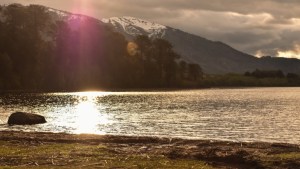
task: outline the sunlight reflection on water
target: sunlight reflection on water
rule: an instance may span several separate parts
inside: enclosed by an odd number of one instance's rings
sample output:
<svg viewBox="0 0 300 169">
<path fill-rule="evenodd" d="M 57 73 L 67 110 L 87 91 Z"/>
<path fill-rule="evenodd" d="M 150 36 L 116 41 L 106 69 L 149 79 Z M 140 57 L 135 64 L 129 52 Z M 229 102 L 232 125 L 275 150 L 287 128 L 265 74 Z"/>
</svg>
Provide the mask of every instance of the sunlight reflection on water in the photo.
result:
<svg viewBox="0 0 300 169">
<path fill-rule="evenodd" d="M 56 122 L 54 120 L 53 124 L 57 126 L 64 126 L 66 122 L 65 120 L 68 119 L 71 127 L 74 129 L 73 133 L 77 134 L 86 133 L 103 134 L 107 134 L 105 131 L 99 130 L 99 126 L 105 126 L 112 123 L 112 122 L 113 121 L 109 120 L 109 115 L 104 112 L 105 111 L 101 105 L 102 104 L 97 104 L 97 98 L 100 97 L 106 96 L 110 94 L 110 92 L 79 92 L 75 93 L 60 93 L 50 94 L 50 96 L 53 95 L 58 95 L 63 96 L 67 95 L 77 97 L 76 101 L 73 101 L 74 105 L 72 104 L 72 100 L 69 100 L 71 104 L 67 106 L 69 110 L 67 111 L 72 111 L 72 112 L 64 114 L 64 113 L 61 114 L 62 116 L 67 115 L 64 117 L 59 117 L 64 120 Z M 72 114 L 70 117 L 70 113 Z"/>
<path fill-rule="evenodd" d="M 44 131 L 49 132 L 84 133 L 123 135 L 146 136 L 179 137 L 183 138 L 200 139 L 211 139 L 237 141 L 251 141 L 284 142 L 300 144 L 300 106 L 298 103 L 300 99 L 300 88 L 252 88 L 250 89 L 218 89 L 194 90 L 163 92 L 83 92 L 73 93 L 7 94 L 1 96 L 0 109 L 0 130 Z M 11 126 L 4 125 L 10 113 L 16 111 L 35 112 L 45 116 L 47 120 L 46 124 L 31 126 Z"/>
<path fill-rule="evenodd" d="M 77 130 L 76 129 L 75 133 L 88 133 L 93 132 L 91 133 L 107 134 L 104 132 L 100 131 L 99 132 L 97 127 L 99 123 L 101 125 L 106 125 L 110 123 L 109 119 L 108 119 L 107 115 L 100 113 L 102 112 L 97 109 L 96 101 L 96 97 L 99 96 L 95 93 L 84 93 L 81 95 L 85 95 L 81 100 L 77 106 L 74 108 L 76 109 L 75 122 Z"/>
</svg>

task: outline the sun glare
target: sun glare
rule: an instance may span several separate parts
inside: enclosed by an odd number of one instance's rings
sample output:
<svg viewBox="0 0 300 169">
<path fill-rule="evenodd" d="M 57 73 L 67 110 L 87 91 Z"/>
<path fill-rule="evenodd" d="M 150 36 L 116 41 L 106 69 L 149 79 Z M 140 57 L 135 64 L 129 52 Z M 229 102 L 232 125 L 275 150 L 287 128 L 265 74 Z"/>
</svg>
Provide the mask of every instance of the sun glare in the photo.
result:
<svg viewBox="0 0 300 169">
<path fill-rule="evenodd" d="M 106 125 L 110 123 L 110 121 L 108 115 L 103 113 L 97 104 L 96 100 L 98 96 L 102 96 L 107 94 L 108 93 L 96 92 L 81 92 L 76 95 L 80 96 L 79 102 L 75 108 L 76 112 L 76 121 L 75 119 L 76 127 L 77 129 L 75 133 L 90 133 L 105 134 L 105 132 L 101 131 L 99 131 L 98 125 Z"/>
<path fill-rule="evenodd" d="M 84 92 L 77 92 L 73 94 L 81 97 L 85 97 L 91 100 L 97 99 L 94 97 L 99 97 L 109 95 L 112 93 L 110 92 L 105 92 L 91 91 L 88 91 Z"/>
</svg>

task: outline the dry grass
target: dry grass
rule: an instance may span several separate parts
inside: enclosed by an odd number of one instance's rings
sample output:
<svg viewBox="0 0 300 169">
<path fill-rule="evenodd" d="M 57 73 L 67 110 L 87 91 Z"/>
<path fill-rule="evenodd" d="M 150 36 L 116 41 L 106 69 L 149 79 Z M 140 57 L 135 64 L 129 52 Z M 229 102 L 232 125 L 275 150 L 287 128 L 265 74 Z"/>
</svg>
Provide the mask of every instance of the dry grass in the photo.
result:
<svg viewBox="0 0 300 169">
<path fill-rule="evenodd" d="M 12 168 L 16 167 L 21 168 L 77 168 L 149 168 L 154 168 L 152 169 L 161 168 L 165 169 L 182 168 L 197 168 L 210 169 L 212 168 L 202 161 L 189 159 L 182 159 L 172 160 L 163 155 L 143 154 L 124 154 L 115 151 L 102 144 L 98 145 L 89 145 L 78 143 L 38 143 L 1 141 L 0 144 L 0 168 Z"/>
<path fill-rule="evenodd" d="M 274 169 L 289 168 L 293 169 L 300 168 L 300 150 L 299 145 L 263 143 L 250 143 L 216 142 L 197 140 L 168 139 L 149 137 L 100 136 L 96 135 L 71 135 L 59 133 L 38 133 L 8 132 L 0 131 L 0 168 L 100 168 L 110 168 L 114 169 L 125 168 L 135 168 L 140 169 L 148 168 L 158 169 L 156 168 L 169 169 L 199 168 L 208 169 L 216 168 L 227 169 L 248 169 L 259 168 Z"/>
</svg>

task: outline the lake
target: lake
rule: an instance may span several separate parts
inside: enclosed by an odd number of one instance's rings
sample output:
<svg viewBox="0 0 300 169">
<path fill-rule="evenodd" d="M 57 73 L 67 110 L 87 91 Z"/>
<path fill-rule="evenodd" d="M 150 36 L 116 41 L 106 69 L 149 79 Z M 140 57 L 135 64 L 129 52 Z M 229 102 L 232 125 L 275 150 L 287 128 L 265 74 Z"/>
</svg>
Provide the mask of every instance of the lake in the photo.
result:
<svg viewBox="0 0 300 169">
<path fill-rule="evenodd" d="M 38 93 L 4 94 L 0 95 L 0 130 L 36 131 L 49 132 L 82 133 L 143 136 L 175 137 L 193 139 L 201 139 L 251 142 L 252 141 L 275 142 L 280 142 L 300 144 L 300 88 L 244 88 L 239 89 L 213 89 L 191 90 L 171 91 L 163 92 L 159 91 L 147 92 L 89 92 L 67 93 Z M 37 113 L 45 116 L 48 122 L 44 124 L 29 126 L 10 126 L 6 125 L 9 114 L 16 111 L 20 111 Z"/>
</svg>

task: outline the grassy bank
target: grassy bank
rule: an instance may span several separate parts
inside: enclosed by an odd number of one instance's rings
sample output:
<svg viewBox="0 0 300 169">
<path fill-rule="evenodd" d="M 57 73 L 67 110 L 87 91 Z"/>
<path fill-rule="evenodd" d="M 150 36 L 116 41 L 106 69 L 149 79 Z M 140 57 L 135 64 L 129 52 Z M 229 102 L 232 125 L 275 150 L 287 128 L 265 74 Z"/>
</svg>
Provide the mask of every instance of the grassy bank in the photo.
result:
<svg viewBox="0 0 300 169">
<path fill-rule="evenodd" d="M 24 168 L 68 168 L 72 167 L 85 168 L 95 168 L 93 167 L 102 168 L 163 168 L 190 168 L 190 167 L 207 169 L 212 168 L 203 162 L 196 160 L 186 159 L 172 160 L 163 155 L 138 154 L 122 153 L 114 150 L 105 145 L 90 145 L 79 143 L 56 143 L 26 142 L 0 141 L 0 154 L 1 157 L 0 162 L 0 167 L 11 168 L 17 167 Z"/>
<path fill-rule="evenodd" d="M 261 143 L 246 143 L 216 142 L 196 140 L 189 140 L 142 137 L 107 136 L 87 135 L 70 135 L 64 134 L 40 133 L 6 132 L 2 131 L 0 134 L 0 168 L 77 168 L 173 168 L 201 168 L 205 169 L 216 168 L 300 168 L 300 150 L 298 145 Z"/>
</svg>

